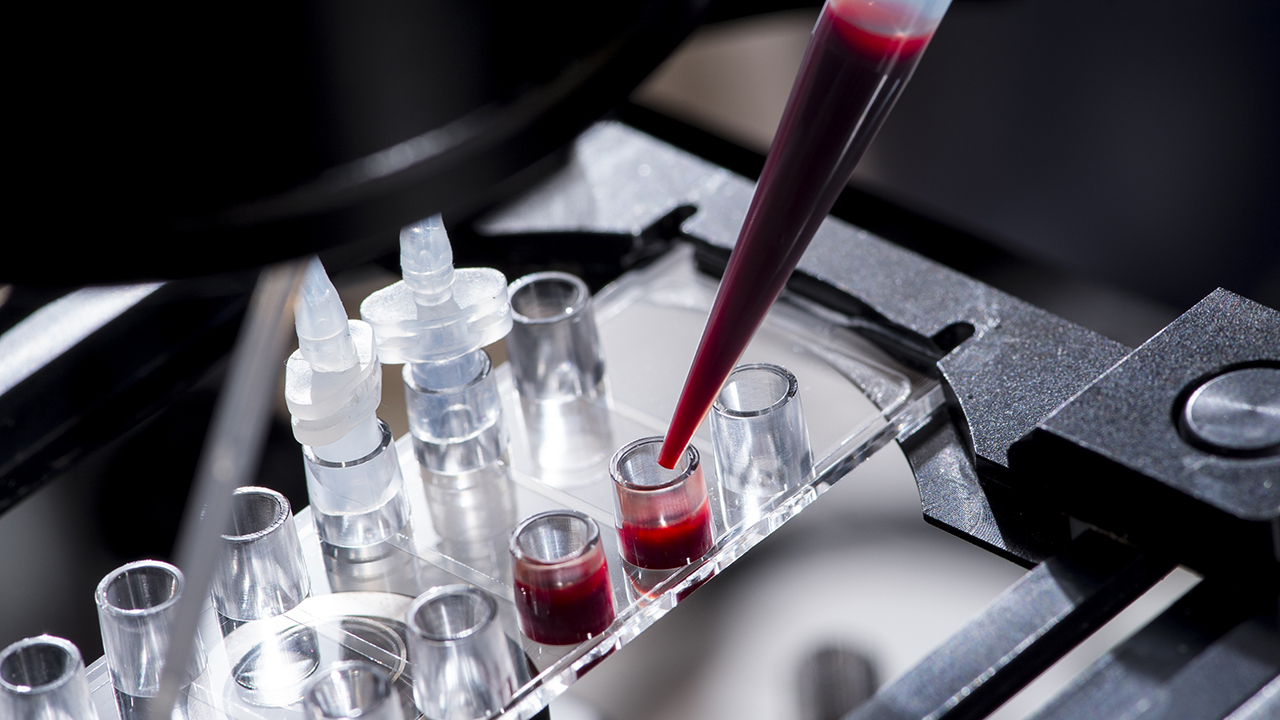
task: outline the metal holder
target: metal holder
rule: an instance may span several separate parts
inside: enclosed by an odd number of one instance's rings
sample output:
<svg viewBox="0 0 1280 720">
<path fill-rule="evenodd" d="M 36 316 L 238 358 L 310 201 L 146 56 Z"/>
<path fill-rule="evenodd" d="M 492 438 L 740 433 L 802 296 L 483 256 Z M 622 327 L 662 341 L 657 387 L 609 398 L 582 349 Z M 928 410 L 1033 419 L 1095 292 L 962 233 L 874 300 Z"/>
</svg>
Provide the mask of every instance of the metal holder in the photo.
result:
<svg viewBox="0 0 1280 720">
<path fill-rule="evenodd" d="M 499 622 L 497 604 L 489 594 L 475 587 L 464 585 L 450 585 L 432 589 L 415 600 L 409 608 L 406 621 L 410 629 L 409 649 L 414 668 L 414 694 L 417 707 L 428 720 L 475 720 L 502 709 L 528 675 L 519 671 Z"/>
<path fill-rule="evenodd" d="M 567 510 L 539 513 L 523 521 L 512 533 L 509 545 L 513 563 L 516 607 L 522 632 L 536 642 L 555 645 L 566 645 L 581 642 L 605 631 L 615 618 L 612 588 L 598 526 L 591 518 L 580 512 Z"/>
<path fill-rule="evenodd" d="M 77 647 L 68 640 L 48 635 L 41 635 L 12 643 L 0 652 L 0 717 L 16 720 L 97 720 L 98 714 L 90 697 L 83 660 Z"/>
<path fill-rule="evenodd" d="M 296 606 L 310 594 L 310 580 L 304 564 L 297 530 L 288 499 L 274 490 L 258 487 L 242 487 L 233 492 L 233 534 L 223 534 L 225 552 L 214 576 L 212 592 L 215 608 L 221 616 L 234 622 L 243 622 L 278 616 Z"/>
<path fill-rule="evenodd" d="M 402 474 L 393 448 L 393 437 L 388 425 L 379 419 L 378 426 L 381 433 L 381 443 L 371 454 L 350 462 L 331 462 L 318 457 L 311 447 L 303 446 L 308 494 L 318 535 L 323 542 L 340 547 L 359 547 L 375 545 L 391 538 L 408 523 L 409 509 L 403 490 Z"/>
</svg>

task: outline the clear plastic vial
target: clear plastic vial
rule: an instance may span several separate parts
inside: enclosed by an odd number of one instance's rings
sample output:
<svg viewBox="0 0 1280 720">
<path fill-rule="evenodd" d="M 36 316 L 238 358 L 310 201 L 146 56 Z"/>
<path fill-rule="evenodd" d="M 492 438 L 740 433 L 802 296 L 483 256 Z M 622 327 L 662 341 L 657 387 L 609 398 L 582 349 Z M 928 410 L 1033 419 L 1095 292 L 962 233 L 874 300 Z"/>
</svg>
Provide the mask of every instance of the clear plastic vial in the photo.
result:
<svg viewBox="0 0 1280 720">
<path fill-rule="evenodd" d="M 417 707 L 428 720 L 477 720 L 501 709 L 528 677 L 527 668 L 522 672 L 499 621 L 497 603 L 487 592 L 468 585 L 451 585 L 434 588 L 416 599 L 408 609 L 406 621 L 409 628 L 409 649 L 414 668 L 414 694 Z"/>
<path fill-rule="evenodd" d="M 0 652 L 0 718 L 19 720 L 98 720 L 98 715 L 90 697 L 83 660 L 77 647 L 68 640 L 48 635 L 41 635 L 12 643 Z"/>
<path fill-rule="evenodd" d="M 377 447 L 366 456 L 347 462 L 337 462 L 324 459 L 309 446 L 303 446 L 308 492 L 318 536 L 322 542 L 339 547 L 363 547 L 377 544 L 392 538 L 408 524 L 410 513 L 401 471 L 394 448 L 392 434 L 386 423 L 377 419 L 376 424 L 379 436 Z"/>
<path fill-rule="evenodd" d="M 541 272 L 519 278 L 508 287 L 514 325 L 507 339 L 507 351 L 533 455 L 547 479 L 557 479 L 558 472 L 578 470 L 604 462 L 613 443 L 605 386 L 605 364 L 588 288 L 582 280 L 564 272 Z M 567 484 L 573 482 L 570 475 L 561 480 Z"/>
<path fill-rule="evenodd" d="M 243 622 L 278 616 L 297 606 L 310 594 L 310 579 L 304 564 L 299 538 L 289 502 L 283 495 L 271 489 L 259 487 L 241 487 L 234 491 L 232 533 L 221 536 L 226 548 L 212 581 L 212 592 L 215 608 L 227 620 Z"/>
<path fill-rule="evenodd" d="M 430 472 L 454 474 L 476 470 L 499 460 L 507 450 L 507 437 L 499 396 L 490 358 L 482 349 L 452 360 L 406 364 L 403 372 L 410 429 L 416 456 L 421 466 Z"/>
<path fill-rule="evenodd" d="M 618 529 L 621 553 L 627 562 L 644 569 L 668 569 L 680 567 L 704 555 L 712 546 L 714 541 L 708 493 L 698 451 L 692 444 L 687 447 L 675 469 L 669 470 L 658 465 L 658 455 L 664 438 L 657 436 L 637 440 L 621 448 L 611 459 L 610 472 L 615 491 L 615 522 Z"/>
<path fill-rule="evenodd" d="M 729 375 L 714 403 L 711 418 L 712 442 L 717 474 L 722 487 L 736 493 L 765 497 L 772 496 L 808 482 L 812 473 L 812 453 L 795 376 L 785 368 L 771 364 L 750 364 L 736 367 Z"/>
<path fill-rule="evenodd" d="M 532 640 L 551 645 L 575 644 L 605 631 L 616 617 L 611 582 L 597 523 L 581 512 L 565 510 L 544 512 L 527 518 L 512 533 L 509 546 L 512 557 L 516 604 L 521 631 Z"/>
<path fill-rule="evenodd" d="M 182 593 L 184 581 L 181 571 L 171 564 L 153 560 L 145 560 L 127 564 L 111 572 L 100 581 L 95 596 L 106 661 L 110 672 L 119 710 L 123 719 L 148 720 L 149 700 L 158 694 L 178 601 Z M 202 668 L 203 652 L 198 648 L 192 659 L 187 680 L 193 679 Z"/>
</svg>

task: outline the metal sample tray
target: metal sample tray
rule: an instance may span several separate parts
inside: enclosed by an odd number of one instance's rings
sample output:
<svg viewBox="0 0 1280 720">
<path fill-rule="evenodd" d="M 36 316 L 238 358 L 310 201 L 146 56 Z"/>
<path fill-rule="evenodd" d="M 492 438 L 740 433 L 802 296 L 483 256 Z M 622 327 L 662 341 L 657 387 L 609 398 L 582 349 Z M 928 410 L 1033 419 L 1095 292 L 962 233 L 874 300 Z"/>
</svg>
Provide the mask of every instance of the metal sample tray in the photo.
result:
<svg viewBox="0 0 1280 720">
<path fill-rule="evenodd" d="M 710 436 L 705 423 L 692 441 L 701 454 L 711 499 L 715 544 L 703 558 L 672 572 L 643 570 L 626 564 L 619 554 L 607 460 L 613 449 L 640 437 L 664 434 L 712 303 L 717 282 L 695 271 L 691 246 L 680 246 L 649 267 L 627 274 L 593 298 L 606 364 L 610 395 L 606 420 L 613 448 L 595 463 L 568 471 L 542 471 L 529 438 L 507 364 L 495 368 L 511 444 L 504 462 L 464 476 L 423 476 L 408 435 L 396 444 L 412 510 L 412 522 L 398 537 L 378 547 L 355 550 L 320 546 L 308 507 L 295 515 L 312 584 L 312 597 L 284 616 L 247 624 L 221 638 L 211 605 L 203 638 L 208 657 L 206 668 L 185 697 L 190 718 L 282 719 L 303 717 L 292 690 L 330 660 L 363 658 L 384 666 L 407 694 L 413 670 L 403 644 L 403 612 L 410 598 L 435 586 L 464 582 L 484 588 L 498 598 L 502 624 L 516 654 L 522 650 L 532 678 L 512 697 L 500 717 L 531 718 L 585 673 L 640 634 L 699 587 L 787 521 L 880 447 L 923 423 L 943 404 L 938 382 L 901 367 L 840 324 L 840 316 L 788 295 L 774 307 L 741 360 L 784 365 L 796 375 L 812 443 L 815 473 L 809 483 L 764 500 L 723 491 L 716 479 Z M 560 508 L 576 509 L 594 518 L 601 528 L 617 612 L 615 622 L 603 633 L 575 646 L 542 645 L 522 636 L 517 625 L 507 541 L 512 527 L 533 513 Z M 89 683 L 102 720 L 119 718 L 104 660 L 89 667 Z M 557 442 L 574 443 L 571 431 Z"/>
</svg>

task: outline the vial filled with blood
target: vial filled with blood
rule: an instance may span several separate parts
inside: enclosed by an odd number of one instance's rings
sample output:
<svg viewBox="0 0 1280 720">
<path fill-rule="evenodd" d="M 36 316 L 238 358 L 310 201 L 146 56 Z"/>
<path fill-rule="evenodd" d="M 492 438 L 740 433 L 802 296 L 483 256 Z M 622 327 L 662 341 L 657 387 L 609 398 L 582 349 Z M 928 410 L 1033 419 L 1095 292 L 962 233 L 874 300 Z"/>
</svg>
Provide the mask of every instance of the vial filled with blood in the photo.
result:
<svg viewBox="0 0 1280 720">
<path fill-rule="evenodd" d="M 564 510 L 540 513 L 527 518 L 513 531 L 510 542 L 515 588 L 515 599 L 521 631 L 533 641 L 554 645 L 566 645 L 581 642 L 605 631 L 615 618 L 613 594 L 598 526 L 592 519 L 580 512 Z"/>
<path fill-rule="evenodd" d="M 662 442 L 662 437 L 651 437 L 635 441 L 625 446 L 614 455 L 609 468 L 615 491 L 615 522 L 618 529 L 621 554 L 627 562 L 644 569 L 669 569 L 681 567 L 703 556 L 713 545 L 713 533 L 707 489 L 697 449 L 690 444 L 672 470 L 658 465 L 658 457 Z"/>
</svg>

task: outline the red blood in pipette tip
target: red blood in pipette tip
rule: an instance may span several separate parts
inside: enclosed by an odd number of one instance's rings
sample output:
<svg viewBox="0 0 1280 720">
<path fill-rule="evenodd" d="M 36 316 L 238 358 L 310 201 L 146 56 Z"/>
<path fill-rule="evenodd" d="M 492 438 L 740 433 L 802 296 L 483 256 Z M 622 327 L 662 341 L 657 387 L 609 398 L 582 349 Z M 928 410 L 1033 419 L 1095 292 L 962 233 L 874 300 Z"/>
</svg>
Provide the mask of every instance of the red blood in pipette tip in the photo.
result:
<svg viewBox="0 0 1280 720">
<path fill-rule="evenodd" d="M 884 0 L 834 0 L 826 5 L 818 22 L 721 285 L 657 461 L 665 468 L 674 468 L 728 376 L 786 282 L 918 62 L 933 32 L 910 35 L 895 33 L 908 9 Z"/>
<path fill-rule="evenodd" d="M 641 568 L 656 569 L 668 569 L 681 567 L 703 556 L 713 545 L 713 535 L 708 501 L 704 499 L 697 509 L 688 517 L 671 524 L 648 526 L 629 524 L 624 519 L 619 533 L 621 554 L 628 562 Z"/>
<path fill-rule="evenodd" d="M 519 613 L 521 627 L 527 636 L 537 642 L 554 645 L 576 644 L 602 632 L 614 621 L 615 613 L 607 565 L 602 564 L 597 570 L 580 582 L 565 585 L 547 586 L 527 583 L 516 578 L 516 605 Z"/>
</svg>

